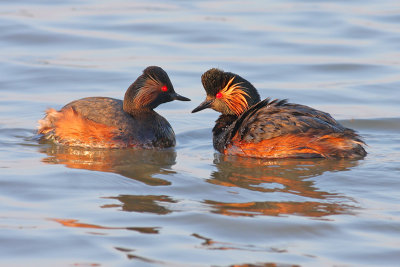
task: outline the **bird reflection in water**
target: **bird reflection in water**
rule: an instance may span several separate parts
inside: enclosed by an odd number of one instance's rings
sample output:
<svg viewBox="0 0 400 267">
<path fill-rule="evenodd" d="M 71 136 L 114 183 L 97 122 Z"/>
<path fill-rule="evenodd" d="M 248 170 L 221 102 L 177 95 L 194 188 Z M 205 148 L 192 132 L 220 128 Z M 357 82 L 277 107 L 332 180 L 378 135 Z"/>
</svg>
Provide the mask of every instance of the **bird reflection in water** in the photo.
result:
<svg viewBox="0 0 400 267">
<path fill-rule="evenodd" d="M 163 215 L 171 213 L 173 211 L 165 207 L 159 203 L 163 203 L 166 204 L 171 203 L 176 203 L 177 201 L 172 199 L 168 196 L 160 195 L 120 195 L 116 197 L 105 197 L 108 199 L 115 199 L 122 203 L 120 204 L 115 204 L 103 205 L 102 208 L 115 208 L 117 207 L 122 208 L 123 211 L 132 212 L 143 212 L 156 214 Z"/>
<path fill-rule="evenodd" d="M 231 216 L 246 216 L 265 215 L 276 216 L 289 214 L 319 218 L 330 215 L 351 213 L 356 207 L 350 203 L 355 201 L 350 198 L 337 193 L 324 192 L 315 186 L 315 182 L 311 178 L 321 175 L 326 172 L 346 171 L 357 165 L 357 161 L 343 159 L 339 160 L 317 159 L 288 159 L 266 160 L 220 155 L 216 153 L 214 163 L 218 170 L 212 173 L 208 182 L 214 184 L 227 187 L 238 188 L 266 193 L 270 193 L 270 201 L 255 201 L 234 203 L 211 200 L 205 200 L 204 202 L 213 208 L 213 212 Z M 304 201 L 291 201 L 295 195 L 301 196 Z M 277 195 L 272 193 L 280 193 L 278 201 L 273 201 L 272 198 L 276 200 Z"/>
<path fill-rule="evenodd" d="M 62 164 L 69 168 L 116 173 L 152 186 L 161 186 L 170 185 L 170 181 L 154 177 L 156 174 L 169 174 L 176 173 L 170 169 L 176 162 L 176 153 L 174 149 L 153 150 L 135 149 L 89 149 L 74 147 L 60 146 L 52 144 L 40 147 L 40 151 L 48 156 L 41 160 L 49 164 Z M 146 212 L 158 214 L 167 214 L 172 212 L 167 208 L 157 203 L 162 202 L 172 203 L 176 202 L 167 196 L 147 195 L 120 195 L 115 197 L 103 197 L 106 199 L 116 199 L 123 204 L 105 204 L 101 208 L 111 208 L 120 207 L 125 211 Z M 110 227 L 86 223 L 75 219 L 55 218 L 48 219 L 67 227 L 84 228 L 109 231 L 107 230 L 121 229 L 132 230 L 147 234 L 158 234 L 158 227 Z M 95 234 L 100 234 L 96 231 Z"/>
<path fill-rule="evenodd" d="M 63 164 L 69 168 L 108 172 L 116 173 L 135 180 L 154 186 L 170 185 L 170 181 L 154 177 L 157 174 L 169 174 L 176 173 L 170 169 L 176 162 L 176 153 L 174 149 L 153 150 L 137 149 L 91 149 L 75 147 L 59 146 L 53 144 L 49 144 L 45 147 L 41 147 L 41 152 L 48 155 L 42 161 L 49 164 Z"/>
</svg>

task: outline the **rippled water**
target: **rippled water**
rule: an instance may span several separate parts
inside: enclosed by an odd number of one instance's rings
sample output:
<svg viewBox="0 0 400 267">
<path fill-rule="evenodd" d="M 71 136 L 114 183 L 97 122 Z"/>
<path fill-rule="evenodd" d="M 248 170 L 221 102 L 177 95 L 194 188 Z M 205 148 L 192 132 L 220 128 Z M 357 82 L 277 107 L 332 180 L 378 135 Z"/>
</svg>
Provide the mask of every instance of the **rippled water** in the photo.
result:
<svg viewBox="0 0 400 267">
<path fill-rule="evenodd" d="M 400 259 L 400 89 L 400 1 L 103 1 L 4 1 L 0 5 L 0 241 L 0 262 L 2 266 L 344 266 L 398 266 Z M 251 81 L 259 90 L 262 97 L 285 98 L 329 112 L 346 126 L 358 130 L 368 144 L 369 155 L 363 160 L 258 160 L 223 156 L 212 150 L 211 129 L 218 114 L 210 110 L 194 114 L 189 112 L 205 98 L 199 76 L 212 66 L 237 73 Z M 121 150 L 85 150 L 38 143 L 34 136 L 37 121 L 48 107 L 59 108 L 73 100 L 89 96 L 123 97 L 126 89 L 147 65 L 159 65 L 168 72 L 177 92 L 191 98 L 191 102 L 168 103 L 156 108 L 173 126 L 177 135 L 177 148 L 163 151 Z"/>
</svg>

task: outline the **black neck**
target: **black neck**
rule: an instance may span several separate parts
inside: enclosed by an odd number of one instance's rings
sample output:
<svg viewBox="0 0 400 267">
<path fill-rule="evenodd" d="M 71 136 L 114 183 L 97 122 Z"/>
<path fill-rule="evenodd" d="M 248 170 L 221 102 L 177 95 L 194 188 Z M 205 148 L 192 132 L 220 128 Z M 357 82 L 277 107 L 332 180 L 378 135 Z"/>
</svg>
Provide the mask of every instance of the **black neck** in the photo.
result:
<svg viewBox="0 0 400 267">
<path fill-rule="evenodd" d="M 238 117 L 235 115 L 220 115 L 220 116 L 217 120 L 215 125 L 212 131 L 213 133 L 213 140 L 214 148 L 220 152 L 222 153 L 225 148 L 225 147 L 231 128 L 230 126 L 232 125 L 234 121 L 236 121 Z"/>
</svg>

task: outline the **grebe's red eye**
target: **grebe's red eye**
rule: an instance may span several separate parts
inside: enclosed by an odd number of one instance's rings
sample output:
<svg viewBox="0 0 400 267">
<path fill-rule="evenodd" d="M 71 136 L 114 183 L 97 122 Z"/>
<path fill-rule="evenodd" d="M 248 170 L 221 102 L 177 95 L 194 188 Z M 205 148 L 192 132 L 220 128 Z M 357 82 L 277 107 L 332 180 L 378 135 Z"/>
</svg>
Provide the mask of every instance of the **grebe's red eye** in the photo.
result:
<svg viewBox="0 0 400 267">
<path fill-rule="evenodd" d="M 167 85 L 166 87 L 165 85 L 161 87 L 161 90 L 164 92 L 168 91 Z"/>
<path fill-rule="evenodd" d="M 216 94 L 216 98 L 221 98 L 223 96 L 222 93 L 220 93 L 220 92 Z"/>
</svg>

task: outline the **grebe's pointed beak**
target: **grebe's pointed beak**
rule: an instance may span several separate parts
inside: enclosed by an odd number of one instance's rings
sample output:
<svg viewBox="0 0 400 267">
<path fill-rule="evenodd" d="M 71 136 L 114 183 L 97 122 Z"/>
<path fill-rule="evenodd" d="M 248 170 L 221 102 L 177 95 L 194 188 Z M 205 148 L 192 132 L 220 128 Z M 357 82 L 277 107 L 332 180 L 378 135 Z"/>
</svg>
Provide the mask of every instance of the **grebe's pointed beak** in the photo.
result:
<svg viewBox="0 0 400 267">
<path fill-rule="evenodd" d="M 190 99 L 180 95 L 176 93 L 172 94 L 171 96 L 173 100 L 187 101 L 191 101 Z"/>
<path fill-rule="evenodd" d="M 203 110 L 207 108 L 210 108 L 213 101 L 214 100 L 207 100 L 206 98 L 206 100 L 202 102 L 199 106 L 194 109 L 193 109 L 191 113 L 193 113 Z"/>
</svg>

